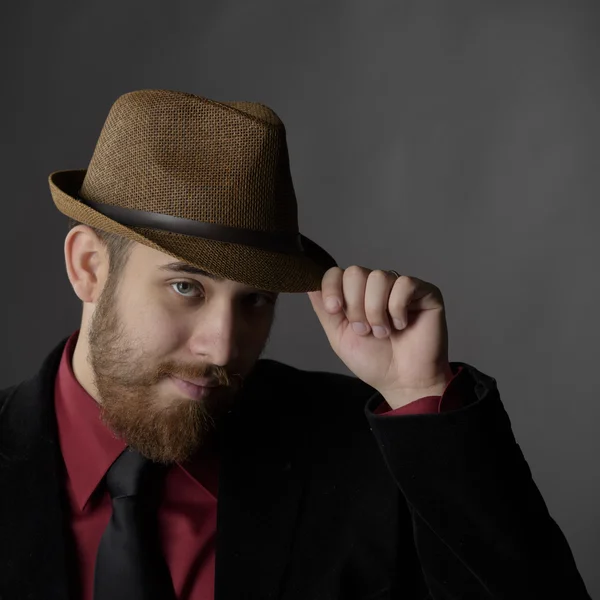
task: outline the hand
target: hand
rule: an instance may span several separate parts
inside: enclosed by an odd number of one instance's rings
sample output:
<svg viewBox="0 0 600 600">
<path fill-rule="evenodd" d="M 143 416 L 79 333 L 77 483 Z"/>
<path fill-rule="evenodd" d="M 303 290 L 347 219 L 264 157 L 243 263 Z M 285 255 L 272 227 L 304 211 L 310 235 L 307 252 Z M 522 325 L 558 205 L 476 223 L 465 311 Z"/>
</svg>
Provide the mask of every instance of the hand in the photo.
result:
<svg viewBox="0 0 600 600">
<path fill-rule="evenodd" d="M 441 394 L 453 375 L 448 360 L 448 335 L 442 294 L 436 286 L 416 278 L 403 275 L 397 278 L 395 274 L 380 270 L 371 270 L 358 266 L 352 266 L 344 270 L 334 266 L 325 273 L 320 291 L 308 292 L 309 298 L 334 352 L 357 377 L 378 391 L 394 409 L 423 396 Z M 352 328 L 352 323 L 364 323 L 368 329 L 363 333 L 358 333 Z M 325 302 L 338 300 L 339 306 L 334 309 L 327 308 Z M 387 327 L 388 334 L 379 335 L 379 327 Z"/>
</svg>

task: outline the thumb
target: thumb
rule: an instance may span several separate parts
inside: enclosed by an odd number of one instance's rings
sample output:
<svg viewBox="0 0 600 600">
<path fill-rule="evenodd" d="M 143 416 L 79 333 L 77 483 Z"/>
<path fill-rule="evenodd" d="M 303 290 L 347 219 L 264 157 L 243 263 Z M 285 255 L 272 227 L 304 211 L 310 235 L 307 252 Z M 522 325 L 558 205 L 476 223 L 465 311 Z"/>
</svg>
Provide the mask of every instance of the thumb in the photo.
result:
<svg viewBox="0 0 600 600">
<path fill-rule="evenodd" d="M 338 302 L 337 308 L 331 309 L 325 306 L 322 295 L 322 291 L 307 292 L 307 293 L 313 308 L 327 336 L 331 342 L 333 338 L 333 334 L 337 331 L 346 319 L 346 317 L 342 307 Z"/>
</svg>

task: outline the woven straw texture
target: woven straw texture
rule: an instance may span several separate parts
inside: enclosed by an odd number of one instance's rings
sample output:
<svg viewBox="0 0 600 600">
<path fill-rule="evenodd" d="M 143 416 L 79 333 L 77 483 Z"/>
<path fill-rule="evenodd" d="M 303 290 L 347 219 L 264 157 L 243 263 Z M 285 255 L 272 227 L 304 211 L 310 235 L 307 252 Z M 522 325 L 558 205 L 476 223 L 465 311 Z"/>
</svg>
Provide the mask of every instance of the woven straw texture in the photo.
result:
<svg viewBox="0 0 600 600">
<path fill-rule="evenodd" d="M 59 171 L 50 175 L 50 188 L 55 205 L 62 213 L 85 224 L 129 238 L 220 276 L 269 291 L 302 292 L 319 289 L 324 272 L 337 263 L 324 250 L 306 237 L 301 237 L 305 252 L 286 254 L 244 245 L 211 240 L 150 228 L 124 226 L 86 205 L 76 198 L 232 227 L 265 232 L 298 233 L 297 204 L 291 177 L 284 124 L 271 109 L 261 104 L 246 102 L 218 102 L 190 94 L 163 90 L 143 90 L 122 95 L 111 108 L 87 170 Z"/>
</svg>

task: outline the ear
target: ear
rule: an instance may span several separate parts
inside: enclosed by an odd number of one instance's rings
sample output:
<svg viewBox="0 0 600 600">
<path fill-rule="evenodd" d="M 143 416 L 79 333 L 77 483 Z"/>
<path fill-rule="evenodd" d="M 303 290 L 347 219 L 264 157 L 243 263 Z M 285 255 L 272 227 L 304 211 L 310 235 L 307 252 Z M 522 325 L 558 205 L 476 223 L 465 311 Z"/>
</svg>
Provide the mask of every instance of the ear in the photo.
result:
<svg viewBox="0 0 600 600">
<path fill-rule="evenodd" d="M 91 303 L 97 302 L 108 275 L 108 255 L 107 250 L 99 238 L 91 228 L 85 225 L 79 225 L 69 230 L 64 243 L 64 253 L 67 276 L 77 296 L 81 301 Z"/>
</svg>

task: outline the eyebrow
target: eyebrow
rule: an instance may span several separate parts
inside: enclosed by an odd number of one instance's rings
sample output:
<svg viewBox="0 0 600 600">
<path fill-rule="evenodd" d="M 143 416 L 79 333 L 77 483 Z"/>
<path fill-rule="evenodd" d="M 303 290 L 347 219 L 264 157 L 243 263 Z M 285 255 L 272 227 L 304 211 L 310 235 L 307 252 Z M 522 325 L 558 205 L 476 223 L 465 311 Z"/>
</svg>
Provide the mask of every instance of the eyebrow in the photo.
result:
<svg viewBox="0 0 600 600">
<path fill-rule="evenodd" d="M 174 262 L 166 264 L 160 266 L 158 270 L 165 271 L 169 271 L 182 273 L 186 273 L 196 275 L 200 275 L 211 279 L 215 281 L 224 281 L 224 278 L 218 276 L 207 272 L 203 270 L 191 265 L 184 262 Z"/>
<path fill-rule="evenodd" d="M 206 277 L 218 282 L 225 281 L 225 278 L 209 273 L 199 268 L 184 262 L 179 261 L 165 264 L 158 267 L 159 271 L 168 271 L 182 273 L 186 273 L 194 275 L 198 275 Z M 261 293 L 267 293 L 276 297 L 280 294 L 276 292 L 266 292 L 263 290 L 259 290 L 255 288 L 249 288 L 255 290 Z"/>
</svg>

